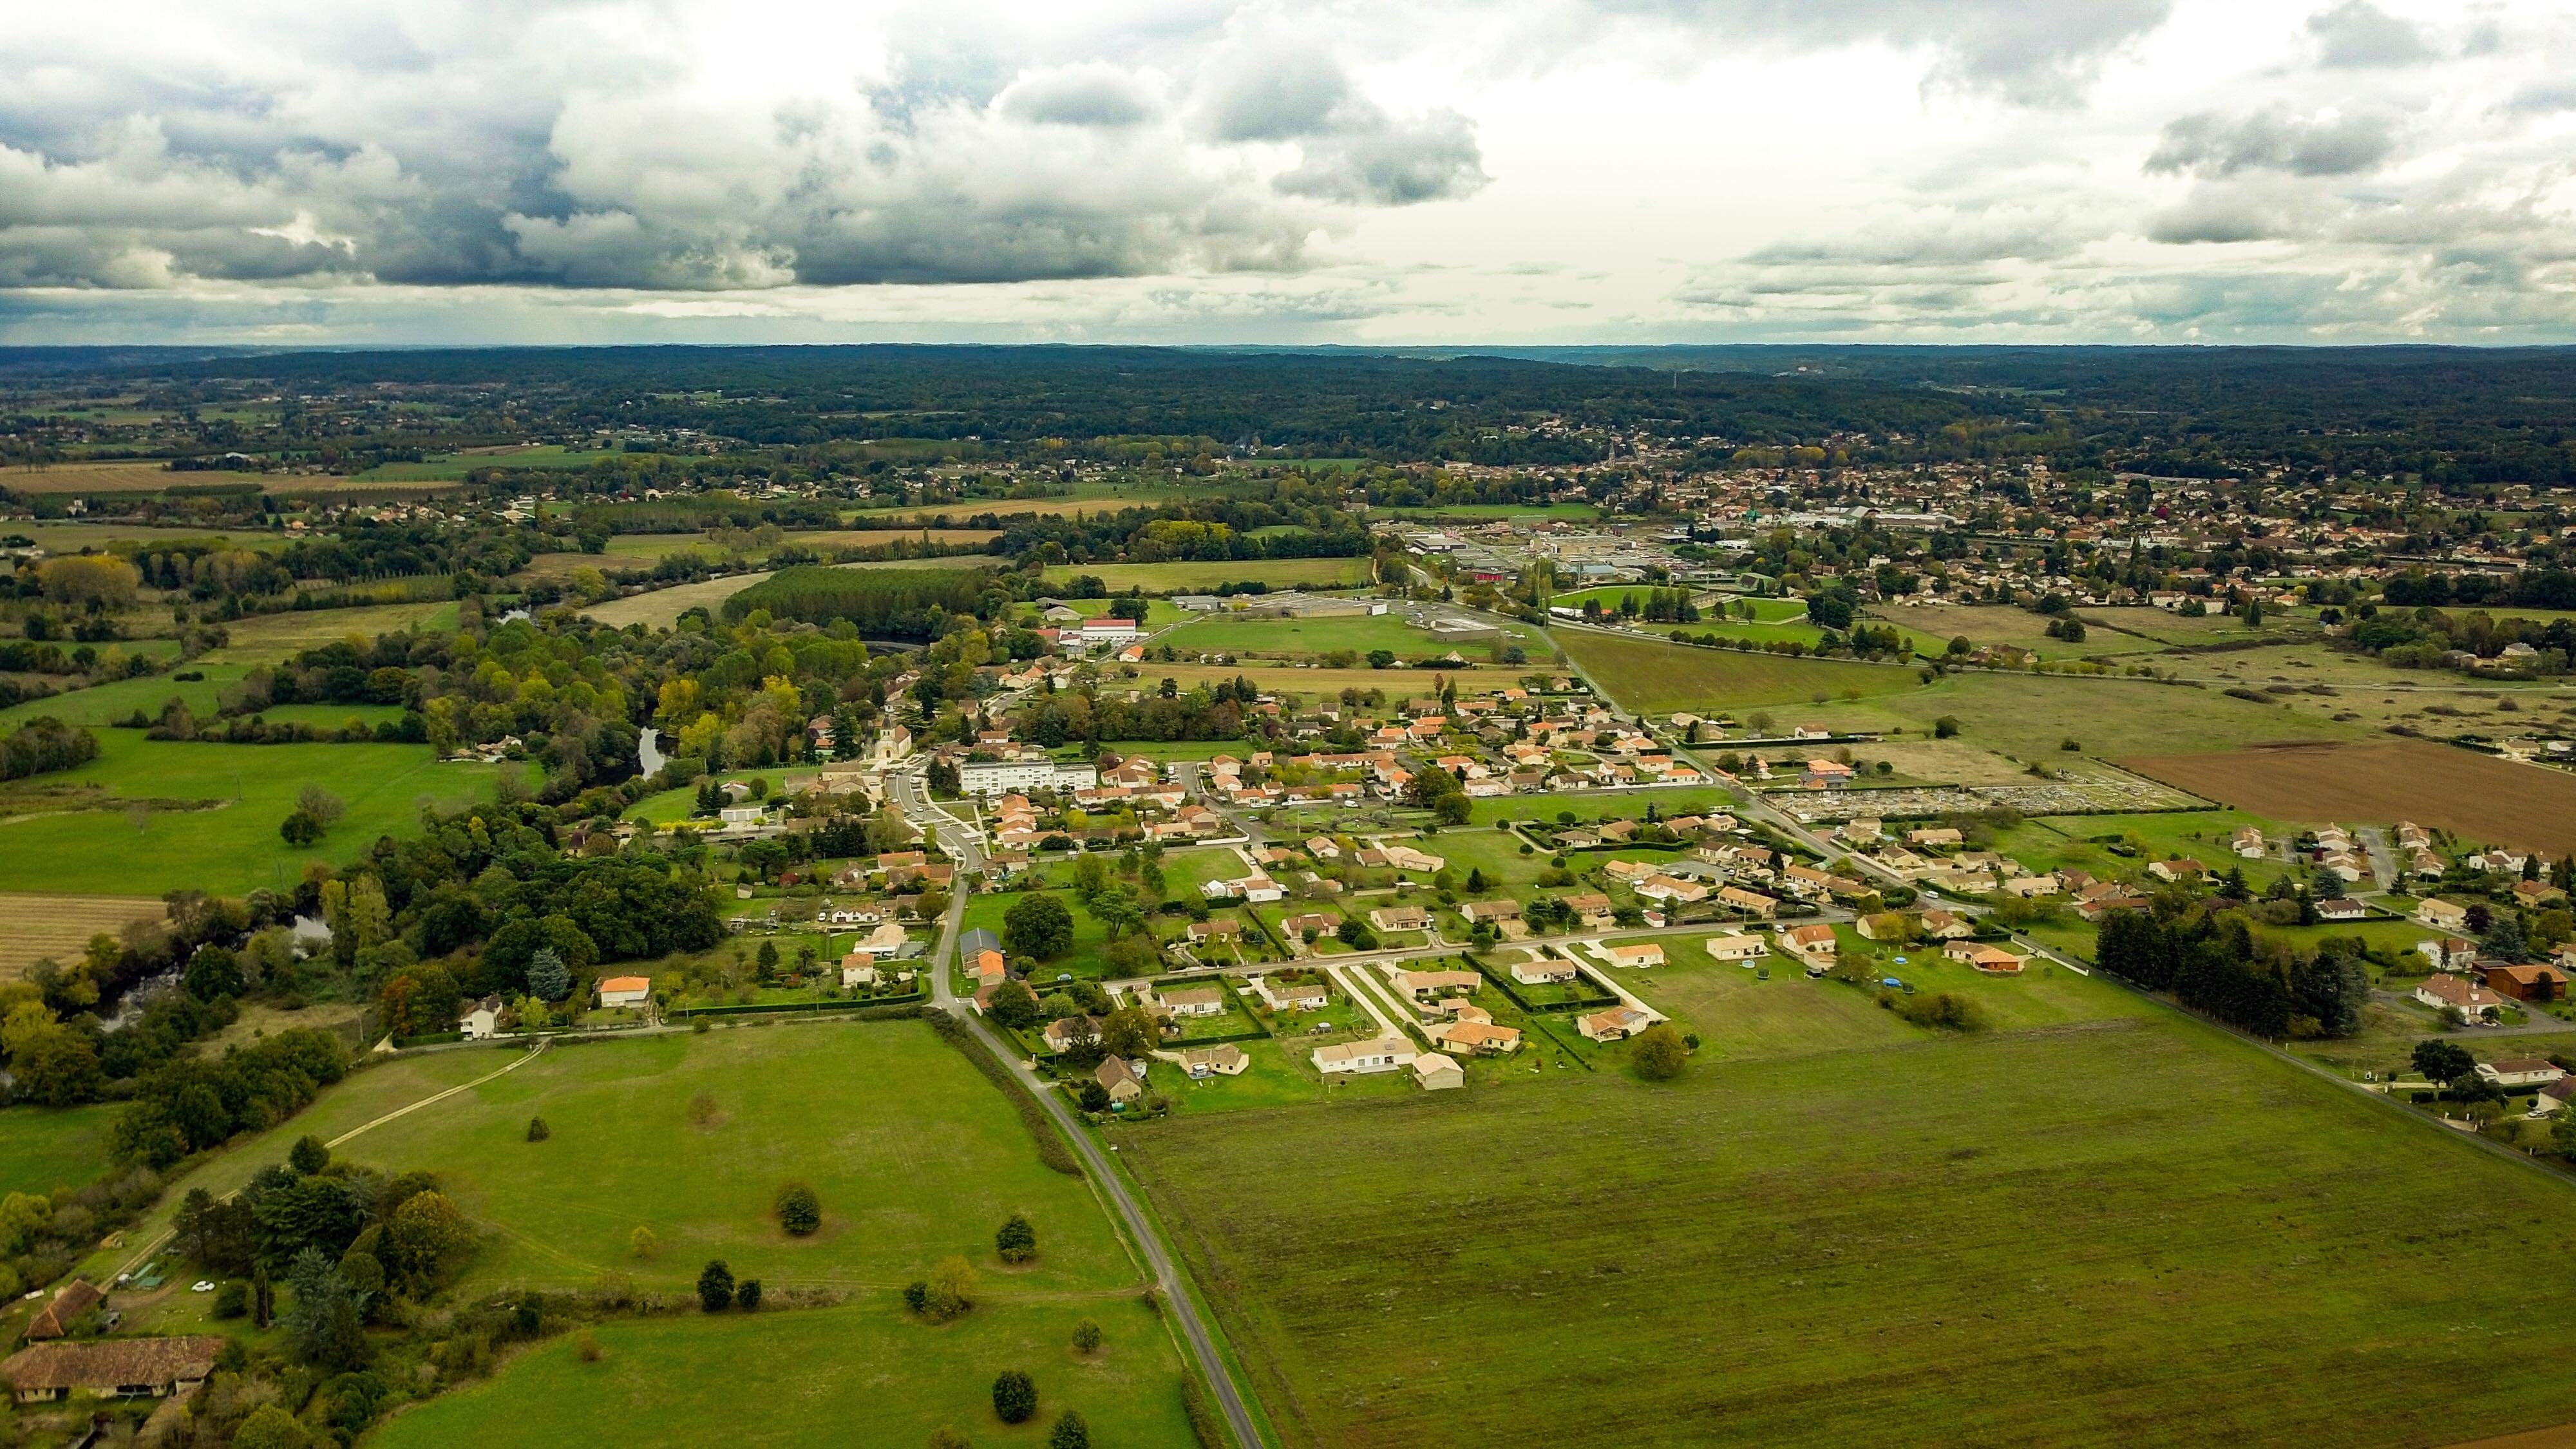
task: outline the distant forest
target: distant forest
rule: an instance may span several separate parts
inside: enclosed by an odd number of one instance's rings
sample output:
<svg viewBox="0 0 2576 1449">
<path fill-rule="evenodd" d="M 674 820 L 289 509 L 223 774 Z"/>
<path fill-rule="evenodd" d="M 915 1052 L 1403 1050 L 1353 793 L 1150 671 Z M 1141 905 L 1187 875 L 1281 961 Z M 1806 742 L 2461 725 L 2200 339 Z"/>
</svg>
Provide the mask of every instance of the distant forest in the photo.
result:
<svg viewBox="0 0 2576 1449">
<path fill-rule="evenodd" d="M 1831 443 L 1847 461 L 1905 462 L 2045 456 L 2060 469 L 2116 468 L 2179 476 L 2238 478 L 2266 465 L 2336 475 L 2414 473 L 2443 486 L 2576 483 L 2576 350 L 2431 348 L 1725 347 L 1410 350 L 862 346 L 553 348 L 294 353 L 168 349 L 0 349 L 0 383 L 87 374 L 212 393 L 253 382 L 311 394 L 395 386 L 451 391 L 488 409 L 504 398 L 523 428 L 563 432 L 622 427 L 686 429 L 753 448 L 798 448 L 894 439 L 979 440 L 989 447 L 1195 437 L 1313 457 L 1467 461 L 1492 465 L 1586 465 L 1621 459 L 1635 438 L 1678 440 L 1702 467 L 1768 461 L 1766 450 Z"/>
</svg>

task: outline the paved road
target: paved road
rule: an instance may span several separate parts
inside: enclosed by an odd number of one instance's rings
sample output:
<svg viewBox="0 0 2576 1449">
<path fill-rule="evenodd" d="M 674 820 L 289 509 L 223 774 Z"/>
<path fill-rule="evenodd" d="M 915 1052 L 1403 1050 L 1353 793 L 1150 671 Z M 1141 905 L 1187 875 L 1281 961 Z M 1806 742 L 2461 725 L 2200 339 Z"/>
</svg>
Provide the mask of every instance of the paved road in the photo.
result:
<svg viewBox="0 0 2576 1449">
<path fill-rule="evenodd" d="M 1170 1312 L 1241 1447 L 1257 1449 L 1264 1443 L 1243 1394 L 1229 1372 L 1170 1251 L 1112 1163 L 1055 1092 L 956 996 L 950 984 L 968 892 L 963 877 L 983 867 L 979 837 L 929 798 L 916 774 L 888 773 L 888 792 L 915 824 L 932 830 L 957 867 L 958 879 L 931 966 L 933 1005 L 968 1023 L 970 1034 L 1018 1077 L 1081 1156 L 1093 1180 L 1107 1196 L 1145 1258 Z"/>
</svg>

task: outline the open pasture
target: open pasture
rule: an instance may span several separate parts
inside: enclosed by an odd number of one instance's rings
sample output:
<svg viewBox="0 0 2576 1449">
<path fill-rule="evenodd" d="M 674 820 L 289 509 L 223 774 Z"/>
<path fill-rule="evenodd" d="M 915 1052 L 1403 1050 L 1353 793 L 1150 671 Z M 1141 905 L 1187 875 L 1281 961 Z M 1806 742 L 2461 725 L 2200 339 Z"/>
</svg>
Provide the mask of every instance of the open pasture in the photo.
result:
<svg viewBox="0 0 2576 1449">
<path fill-rule="evenodd" d="M 1382 648 L 1407 661 L 1455 650 L 1470 658 L 1483 659 L 1493 647 L 1517 644 L 1532 657 L 1544 658 L 1552 649 L 1534 628 L 1508 624 L 1495 638 L 1444 644 L 1396 613 L 1380 615 L 1297 619 L 1208 616 L 1177 630 L 1157 642 L 1183 652 L 1314 657 L 1344 651 L 1362 656 Z"/>
<path fill-rule="evenodd" d="M 1687 646 L 1575 628 L 1554 630 L 1559 646 L 1618 703 L 1644 714 L 1683 710 L 1710 713 L 1737 708 L 1893 694 L 1922 688 L 1911 669 Z"/>
<path fill-rule="evenodd" d="M 2541 850 L 2554 857 L 2576 851 L 2576 775 L 2423 741 L 2392 740 L 2363 744 L 2269 745 L 2211 754 L 2138 756 L 2121 760 L 2128 768 L 2196 793 L 2278 819 L 2302 823 L 2383 823 L 2402 819 L 2452 831 L 2464 840 Z"/>
<path fill-rule="evenodd" d="M 255 888 L 292 889 L 309 859 L 339 864 L 354 859 L 380 836 L 412 833 L 422 800 L 450 809 L 490 797 L 502 767 L 437 760 L 430 746 L 362 744 L 239 745 L 148 740 L 137 730 L 101 730 L 99 758 L 73 770 L 18 781 L 0 791 L 0 889 L 38 893 L 155 895 L 184 887 L 237 895 Z M 323 841 L 308 849 L 289 846 L 277 831 L 306 783 L 317 784 L 345 801 L 348 812 Z"/>
<path fill-rule="evenodd" d="M 100 1103 L 68 1108 L 15 1105 L 0 1109 L 0 1195 L 19 1193 L 45 1195 L 58 1188 L 79 1188 L 107 1174 L 111 1167 L 113 1119 L 123 1110 L 122 1104 Z"/>
<path fill-rule="evenodd" d="M 1874 610 L 1874 617 L 1917 635 L 1920 650 L 1928 654 L 1944 654 L 1951 639 L 1964 636 L 1976 645 L 2019 648 L 2052 659 L 2157 652 L 2163 647 L 2158 641 L 2121 634 L 2108 629 L 2088 630 L 2086 640 L 2072 644 L 2046 635 L 2049 617 L 2009 605 L 1954 605 L 1887 605 Z"/>
<path fill-rule="evenodd" d="M 1151 594 L 1199 593 L 1233 583 L 1260 582 L 1277 591 L 1292 588 L 1334 588 L 1367 583 L 1371 561 L 1365 558 L 1301 558 L 1203 562 L 1066 564 L 1047 567 L 1044 576 L 1050 586 L 1060 588 L 1081 577 L 1097 578 L 1111 591 L 1135 589 Z"/>
<path fill-rule="evenodd" d="M 454 1444 L 534 1449 L 601 1440 L 601 1426 L 613 1424 L 615 1443 L 642 1446 L 846 1444 L 919 1445 L 944 1426 L 968 1432 L 975 1443 L 1039 1445 L 1063 1410 L 1080 1412 L 1095 1444 L 1178 1448 L 1195 1443 L 1180 1404 L 1181 1370 L 1167 1330 L 1132 1292 L 1088 1297 L 1018 1295 L 977 1306 L 955 1323 L 934 1327 L 910 1321 L 893 1292 L 876 1289 L 839 1308 L 617 1320 L 595 1331 L 604 1354 L 587 1364 L 569 1335 L 535 1347 L 494 1376 L 399 1415 L 367 1441 L 391 1449 L 441 1449 Z M 1038 1387 L 1040 1412 L 1030 1424 L 1006 1429 L 994 1419 L 989 1385 L 1005 1367 L 1028 1371 Z M 1087 1360 L 1066 1346 L 1074 1323 L 1087 1316 L 1103 1326 L 1106 1347 Z"/>
<path fill-rule="evenodd" d="M 182 681 L 166 675 L 138 677 L 62 692 L 0 710 L 0 734 L 33 719 L 50 716 L 68 724 L 103 727 L 131 716 L 137 710 L 154 717 L 169 699 L 178 698 L 201 718 L 215 714 L 222 689 L 245 674 L 245 666 L 210 664 L 193 661 L 186 672 L 202 673 L 203 679 Z"/>
<path fill-rule="evenodd" d="M 1122 1156 L 1145 1180 L 1247 1363 L 1286 1444 L 1533 1443 L 1844 1445 L 1934 1441 L 2016 1445 L 2292 1442 L 2412 1446 L 2576 1418 L 2575 1351 L 2516 1329 L 2576 1308 L 2576 1285 L 2517 1271 L 2531 1234 L 2552 1237 L 2571 1203 L 2569 1186 L 2357 1099 L 2187 1021 L 2161 1014 L 1767 1059 L 1699 1060 L 1683 1082 L 1653 1087 L 1613 1070 L 1263 1112 L 1187 1116 L 1126 1136 Z"/>
<path fill-rule="evenodd" d="M 368 640 L 394 631 L 451 632 L 458 626 L 459 608 L 454 601 L 423 602 L 294 611 L 248 617 L 226 623 L 228 644 L 208 656 L 209 661 L 242 665 L 278 662 L 304 650 L 356 636 Z"/>
<path fill-rule="evenodd" d="M 116 935 L 136 921 L 160 922 L 167 916 L 166 906 L 159 899 L 137 896 L 0 893 L 0 979 L 14 978 L 39 960 L 75 961 L 94 935 Z"/>
<path fill-rule="evenodd" d="M 2370 736 L 2353 726 L 2230 697 L 2222 691 L 2124 680 L 2010 672 L 1966 671 L 1909 692 L 1850 704 L 1833 703 L 1796 713 L 1798 720 L 1858 731 L 1904 730 L 1929 736 L 1943 716 L 1957 720 L 1960 740 L 1992 750 L 2018 762 L 2055 769 L 2076 764 L 2063 742 L 2073 739 L 2085 753 L 2113 759 L 2134 755 L 2229 750 L 2251 742 L 2359 740 Z"/>
<path fill-rule="evenodd" d="M 1017 1293 L 1066 1296 L 1134 1288 L 1134 1269 L 1083 1181 L 1045 1168 L 1019 1119 L 959 1051 L 915 1021 L 747 1026 L 560 1050 L 462 1096 L 375 1129 L 342 1150 L 349 1158 L 390 1170 L 434 1170 L 465 1212 L 497 1232 L 472 1269 L 472 1283 L 582 1287 L 612 1268 L 651 1288 L 684 1290 L 711 1256 L 771 1286 L 895 1290 L 948 1254 L 963 1254 Z M 824 1203 L 825 1226 L 809 1238 L 789 1237 L 772 1217 L 772 1197 L 790 1179 L 811 1183 Z M 992 1252 L 992 1230 L 1015 1209 L 1037 1226 L 1042 1256 L 1026 1269 L 1000 1274 Z M 660 1240 L 660 1256 L 639 1261 L 629 1240 L 640 1225 Z M 547 1119 L 549 1141 L 524 1141 L 531 1115 Z"/>
</svg>

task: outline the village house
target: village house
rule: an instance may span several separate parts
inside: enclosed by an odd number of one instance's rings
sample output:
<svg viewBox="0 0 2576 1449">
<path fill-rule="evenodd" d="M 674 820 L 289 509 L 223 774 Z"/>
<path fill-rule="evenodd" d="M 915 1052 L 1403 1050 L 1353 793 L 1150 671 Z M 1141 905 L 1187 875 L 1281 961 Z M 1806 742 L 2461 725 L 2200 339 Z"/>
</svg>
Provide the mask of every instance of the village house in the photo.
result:
<svg viewBox="0 0 2576 1449">
<path fill-rule="evenodd" d="M 2343 922 L 2360 920 L 2367 917 L 2368 909 L 2362 902 L 2346 897 L 2339 897 L 2333 899 L 2315 902 L 2314 908 L 2319 918 L 2326 921 Z"/>
<path fill-rule="evenodd" d="M 1790 955 L 1812 964 L 1829 964 L 1836 959 L 1837 941 L 1832 926 L 1818 923 L 1790 927 L 1780 932 L 1780 946 Z"/>
<path fill-rule="evenodd" d="M 1095 1043 L 1099 1039 L 1100 1023 L 1098 1018 L 1084 1014 L 1049 1021 L 1043 1029 L 1042 1036 L 1048 1050 L 1052 1052 L 1061 1052 Z"/>
<path fill-rule="evenodd" d="M 1415 906 L 1396 906 L 1375 910 L 1369 913 L 1370 924 L 1379 932 L 1409 932 L 1427 930 L 1432 922 L 1427 910 Z"/>
<path fill-rule="evenodd" d="M 1473 970 L 1436 970 L 1432 971 L 1390 971 L 1391 984 L 1403 995 L 1417 1005 L 1450 996 L 1472 994 L 1483 985 L 1483 977 Z"/>
<path fill-rule="evenodd" d="M 1436 1045 L 1471 1055 L 1505 1055 L 1516 1051 L 1521 1044 L 1521 1032 L 1516 1028 L 1495 1025 L 1489 1020 L 1459 1019 L 1427 1027 L 1426 1033 Z M 1486 1015 L 1479 1010 L 1475 1015 Z"/>
<path fill-rule="evenodd" d="M 1614 919 L 1612 902 L 1606 894 L 1595 892 L 1563 897 L 1561 904 L 1574 913 L 1580 925 L 1595 929 L 1609 927 Z"/>
<path fill-rule="evenodd" d="M 1227 1007 L 1222 985 L 1210 984 L 1157 990 L 1150 992 L 1150 1004 L 1164 1013 L 1176 1017 L 1208 1017 L 1223 1015 Z"/>
<path fill-rule="evenodd" d="M 1595 1042 L 1615 1041 L 1636 1035 L 1653 1022 L 1647 1013 L 1635 1007 L 1624 1005 L 1579 1017 L 1577 1026 L 1582 1035 Z"/>
<path fill-rule="evenodd" d="M 1768 944 L 1762 937 L 1750 934 L 1732 933 L 1713 937 L 1707 941 L 1705 949 L 1712 958 L 1719 961 L 1748 962 L 1758 961 L 1768 954 Z"/>
<path fill-rule="evenodd" d="M 1496 901 L 1471 901 L 1461 907 L 1461 913 L 1469 923 L 1490 922 L 1518 919 L 1522 914 L 1519 902 L 1512 900 Z"/>
<path fill-rule="evenodd" d="M 1657 872 L 1631 888 L 1640 899 L 1677 904 L 1692 904 L 1707 899 L 1712 892 L 1706 884 L 1695 880 L 1687 880 Z"/>
<path fill-rule="evenodd" d="M 2475 985 L 2457 977 L 2438 974 L 2417 985 L 2412 995 L 2415 1000 L 2436 1010 L 2454 1009 L 2471 1021 L 2480 1020 L 2485 1014 L 2500 1008 L 2503 999 L 2483 986 Z"/>
<path fill-rule="evenodd" d="M 1228 918 L 1191 922 L 1185 932 L 1186 939 L 1193 944 L 1221 941 L 1233 942 L 1241 940 L 1244 928 L 1240 920 Z"/>
<path fill-rule="evenodd" d="M 1515 982 L 1524 985 L 1562 984 L 1577 980 L 1580 970 L 1570 961 L 1525 956 L 1511 965 L 1510 974 Z"/>
<path fill-rule="evenodd" d="M 492 994 L 476 1002 L 466 1009 L 459 1019 L 460 1032 L 466 1041 L 488 1039 L 496 1035 L 503 1010 L 502 998 Z"/>
<path fill-rule="evenodd" d="M 1721 888 L 1716 894 L 1716 899 L 1721 903 L 1758 919 L 1771 919 L 1774 915 L 1779 904 L 1775 898 L 1739 887 L 1730 885 Z"/>
<path fill-rule="evenodd" d="M 2467 930 L 2468 908 L 2446 900 L 2428 897 L 2417 902 L 2414 914 L 2421 923 L 2445 932 L 2458 933 Z"/>
<path fill-rule="evenodd" d="M 1417 1086 L 1427 1091 L 1455 1089 L 1465 1086 L 1464 1068 L 1454 1059 L 1438 1052 L 1427 1052 L 1416 1057 L 1412 1063 Z"/>
<path fill-rule="evenodd" d="M 2160 880 L 2172 883 L 2199 882 L 2206 874 L 2205 868 L 2197 859 L 2177 858 L 2151 863 L 2147 869 L 2149 874 Z"/>
<path fill-rule="evenodd" d="M 2476 1073 L 2480 1078 L 2509 1092 L 2538 1089 L 2559 1081 L 2568 1075 L 2565 1071 L 2544 1058 L 2524 1057 L 2503 1059 L 2490 1063 L 2478 1063 Z"/>
<path fill-rule="evenodd" d="M 1337 1044 L 1315 1049 L 1311 1054 L 1312 1064 L 1324 1075 L 1371 1074 L 1395 1070 L 1415 1061 L 1419 1053 L 1410 1042 L 1400 1037 L 1382 1037 L 1374 1040 Z"/>
<path fill-rule="evenodd" d="M 1289 982 L 1272 974 L 1252 977 L 1248 985 L 1257 999 L 1274 1011 L 1307 1011 L 1321 1009 L 1329 1004 L 1332 993 L 1324 982 Z"/>
<path fill-rule="evenodd" d="M 2474 942 L 2455 936 L 2442 936 L 2419 941 L 2415 946 L 2416 951 L 2427 958 L 2434 969 L 2446 971 L 2464 971 L 2469 969 L 2475 960 L 2476 946 Z"/>
<path fill-rule="evenodd" d="M 1095 1070 L 1094 1079 L 1109 1095 L 1113 1104 L 1123 1105 L 1136 1100 L 1144 1094 L 1146 1067 L 1142 1062 L 1132 1062 L 1113 1055 L 1103 1060 Z"/>
<path fill-rule="evenodd" d="M 1944 953 L 1949 959 L 1963 962 L 1986 974 L 2001 975 L 2019 974 L 2024 968 L 2026 959 L 2000 947 L 1968 940 L 1950 941 L 1944 948 Z"/>
<path fill-rule="evenodd" d="M 1249 1068 L 1250 1058 L 1234 1043 L 1221 1043 L 1211 1046 L 1187 1048 L 1176 1051 L 1156 1051 L 1156 1058 L 1180 1065 L 1191 1080 L 1203 1080 L 1216 1075 L 1231 1076 L 1240 1075 Z"/>
<path fill-rule="evenodd" d="M 1635 969 L 1649 968 L 1665 964 L 1666 958 L 1662 945 L 1652 942 L 1626 945 L 1607 944 L 1596 947 L 1611 966 Z"/>
<path fill-rule="evenodd" d="M 627 975 L 602 979 L 598 984 L 599 1003 L 604 1008 L 643 1006 L 649 998 L 651 987 L 650 977 Z"/>
</svg>

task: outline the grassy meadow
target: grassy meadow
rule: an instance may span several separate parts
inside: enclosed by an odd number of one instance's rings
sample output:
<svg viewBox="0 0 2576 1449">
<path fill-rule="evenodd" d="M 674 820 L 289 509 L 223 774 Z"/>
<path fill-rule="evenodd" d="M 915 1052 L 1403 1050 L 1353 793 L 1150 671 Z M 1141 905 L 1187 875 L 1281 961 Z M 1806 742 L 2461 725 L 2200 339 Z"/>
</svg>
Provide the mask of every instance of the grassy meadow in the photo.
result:
<svg viewBox="0 0 2576 1449">
<path fill-rule="evenodd" d="M 957 1051 L 914 1022 L 749 1026 L 562 1049 L 463 1096 L 374 1130 L 344 1149 L 350 1158 L 387 1169 L 436 1171 L 465 1213 L 497 1230 L 472 1270 L 472 1283 L 582 1287 L 612 1268 L 651 1288 L 684 1289 L 711 1256 L 771 1286 L 893 1291 L 952 1252 L 986 1265 L 1014 1293 L 1075 1295 L 1131 1288 L 1135 1274 L 1084 1182 L 1043 1167 L 1018 1119 Z M 812 1183 L 825 1205 L 825 1227 L 810 1238 L 789 1238 L 770 1216 L 771 1197 L 788 1180 Z M 1036 1224 L 1043 1253 L 1029 1269 L 1005 1273 L 990 1261 L 992 1230 L 1015 1209 Z M 660 1239 L 660 1256 L 638 1261 L 628 1242 L 639 1225 Z M 548 1142 L 524 1142 L 527 1120 L 541 1114 L 550 1126 Z M 703 1094 L 712 1102 L 704 1121 L 692 1104 Z"/>
<path fill-rule="evenodd" d="M 1209 617 L 1189 624 L 1158 641 L 1180 651 L 1245 655 L 1319 656 L 1345 650 L 1363 656 L 1384 648 L 1404 659 L 1417 659 L 1458 649 L 1468 658 L 1483 658 L 1495 644 L 1518 644 L 1534 658 L 1544 658 L 1552 649 L 1533 627 L 1507 624 L 1500 637 L 1445 645 L 1393 613 L 1384 615 L 1305 619 L 1260 619 Z"/>
<path fill-rule="evenodd" d="M 1555 633 L 1559 646 L 1619 704 L 1641 713 L 1712 712 L 1733 708 L 1890 695 L 1924 688 L 1909 668 L 1694 647 L 1566 628 Z"/>
<path fill-rule="evenodd" d="M 114 1118 L 123 1109 L 117 1104 L 104 1103 L 68 1108 L 15 1105 L 0 1109 L 0 1195 L 12 1193 L 47 1194 L 57 1188 L 78 1188 L 104 1175 L 110 1165 L 110 1145 Z"/>
<path fill-rule="evenodd" d="M 956 1322 L 935 1328 L 907 1320 L 891 1293 L 872 1293 L 849 1305 L 829 1309 L 615 1321 L 596 1330 L 603 1357 L 586 1364 L 569 1337 L 545 1343 L 512 1360 L 499 1374 L 399 1415 L 367 1440 L 386 1449 L 471 1443 L 494 1449 L 597 1441 L 608 1424 L 618 1444 L 644 1446 L 851 1444 L 918 1445 L 943 1426 L 961 1430 L 976 1444 L 1041 1446 L 1058 1414 L 1070 1408 L 1082 1414 L 1095 1444 L 1180 1449 L 1195 1443 L 1180 1406 L 1180 1367 L 1164 1325 L 1133 1293 L 1101 1298 L 1018 1298 L 978 1307 Z M 1011 1367 L 1030 1373 L 1039 1390 L 1039 1414 L 1028 1424 L 1004 1427 L 994 1416 L 988 1389 L 995 1374 Z M 1073 1324 L 1086 1316 L 1102 1324 L 1106 1344 L 1086 1359 L 1067 1346 Z"/>
<path fill-rule="evenodd" d="M 1112 591 L 1136 589 L 1159 594 L 1198 592 L 1237 582 L 1262 582 L 1275 589 L 1338 587 L 1366 583 L 1370 574 L 1368 558 L 1303 558 L 1291 559 L 1133 564 L 1127 563 L 1066 564 L 1047 568 L 1044 576 L 1050 585 L 1063 586 L 1078 577 L 1096 577 Z"/>
<path fill-rule="evenodd" d="M 152 896 L 183 887 L 237 895 L 258 887 L 291 888 L 310 859 L 341 863 L 355 858 L 382 835 L 411 831 L 423 800 L 449 809 L 490 797 L 502 766 L 437 761 L 430 746 L 362 744 L 237 745 L 147 740 L 138 730 L 99 730 L 100 756 L 79 769 L 31 778 L 0 790 L 0 891 Z M 308 782 L 338 795 L 349 808 L 325 839 L 309 849 L 289 846 L 277 831 Z"/>
<path fill-rule="evenodd" d="M 2111 987 L 2069 975 L 1980 984 L 2054 1000 L 2069 1024 L 1948 1039 L 1893 1039 L 1876 1007 L 1801 1002 L 1817 985 L 1710 964 L 1695 988 L 1681 971 L 1644 973 L 1647 991 L 1700 998 L 1709 1016 L 1764 1016 L 1675 1085 L 1646 1085 L 1619 1071 L 1560 1072 L 1433 1097 L 1396 1095 L 1258 1113 L 1189 1115 L 1122 1138 L 1290 1445 L 1403 1442 L 1837 1445 L 1937 1441 L 2008 1445 L 2290 1442 L 2415 1445 L 2576 1419 L 2575 1351 L 2527 1332 L 2576 1306 L 2576 1285 L 2524 1271 L 2529 1242 L 2554 1239 L 2571 1188 L 2394 1115 L 2168 1013 L 2140 1014 Z M 1778 1006 L 1752 1007 L 1747 992 L 1775 989 Z"/>
</svg>

